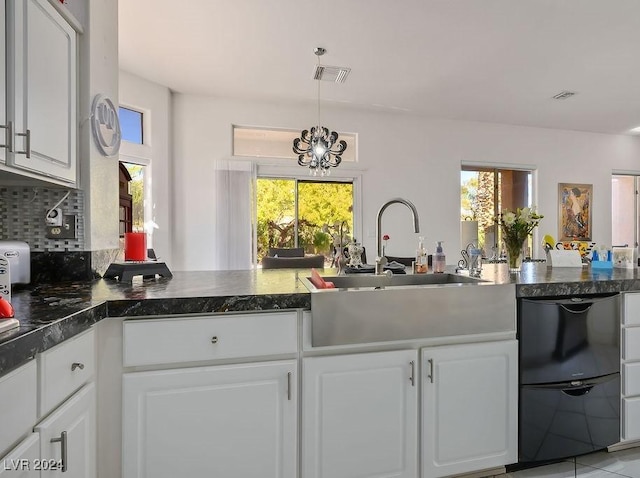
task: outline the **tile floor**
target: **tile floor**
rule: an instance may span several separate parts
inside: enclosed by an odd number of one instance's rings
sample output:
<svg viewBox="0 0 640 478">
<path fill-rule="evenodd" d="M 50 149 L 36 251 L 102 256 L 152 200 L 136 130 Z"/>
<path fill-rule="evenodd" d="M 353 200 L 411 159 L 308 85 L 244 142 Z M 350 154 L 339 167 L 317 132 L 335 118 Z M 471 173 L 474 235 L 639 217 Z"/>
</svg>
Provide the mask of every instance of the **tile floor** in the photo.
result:
<svg viewBox="0 0 640 478">
<path fill-rule="evenodd" d="M 581 456 L 573 459 L 558 463 L 498 475 L 494 478 L 571 478 L 575 477 L 584 478 L 640 478 L 640 447 L 610 453 L 599 452 Z"/>
</svg>

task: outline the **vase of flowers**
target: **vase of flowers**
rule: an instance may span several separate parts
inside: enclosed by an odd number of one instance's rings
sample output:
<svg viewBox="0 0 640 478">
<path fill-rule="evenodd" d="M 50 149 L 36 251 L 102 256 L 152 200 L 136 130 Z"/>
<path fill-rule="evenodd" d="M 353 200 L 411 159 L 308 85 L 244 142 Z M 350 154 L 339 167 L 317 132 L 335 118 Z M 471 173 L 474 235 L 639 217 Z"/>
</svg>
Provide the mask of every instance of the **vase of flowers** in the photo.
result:
<svg viewBox="0 0 640 478">
<path fill-rule="evenodd" d="M 506 249 L 509 268 L 509 272 L 519 272 L 522 260 L 522 251 L 526 240 L 533 230 L 539 223 L 543 216 L 538 214 L 531 208 L 526 207 L 524 208 L 519 208 L 514 211 L 504 210 L 497 220 L 502 232 L 502 238 Z"/>
</svg>

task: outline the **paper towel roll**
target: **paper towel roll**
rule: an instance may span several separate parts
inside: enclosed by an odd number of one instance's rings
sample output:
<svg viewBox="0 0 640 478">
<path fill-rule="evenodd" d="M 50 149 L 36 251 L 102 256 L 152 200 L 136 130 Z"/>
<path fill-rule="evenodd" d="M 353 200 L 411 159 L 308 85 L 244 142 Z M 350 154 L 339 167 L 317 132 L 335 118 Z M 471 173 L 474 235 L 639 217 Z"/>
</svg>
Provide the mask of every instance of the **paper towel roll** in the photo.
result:
<svg viewBox="0 0 640 478">
<path fill-rule="evenodd" d="M 464 249 L 470 242 L 478 246 L 478 221 L 472 220 L 461 221 L 460 231 L 461 229 L 461 244 Z"/>
</svg>

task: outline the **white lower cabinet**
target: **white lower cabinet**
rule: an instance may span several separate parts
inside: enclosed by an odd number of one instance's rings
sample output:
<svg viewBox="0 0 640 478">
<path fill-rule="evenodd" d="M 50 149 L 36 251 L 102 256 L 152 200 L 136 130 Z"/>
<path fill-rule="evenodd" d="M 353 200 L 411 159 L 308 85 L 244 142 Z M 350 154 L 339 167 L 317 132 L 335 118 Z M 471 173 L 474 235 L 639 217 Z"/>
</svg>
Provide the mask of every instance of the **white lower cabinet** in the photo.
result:
<svg viewBox="0 0 640 478">
<path fill-rule="evenodd" d="M 0 461 L 0 477 L 5 478 L 40 478 L 40 473 L 43 467 L 40 458 L 40 448 L 39 435 L 36 433 L 32 433 L 10 452 Z M 48 470 L 48 463 L 44 465 Z"/>
<path fill-rule="evenodd" d="M 413 478 L 417 477 L 418 421 L 418 368 L 416 350 L 395 351 L 303 358 L 302 427 L 303 453 L 302 478 L 354 478 L 358 477 Z"/>
<path fill-rule="evenodd" d="M 297 368 L 295 360 L 185 368 L 157 371 L 124 373 L 123 378 L 123 478 L 169 478 L 182 477 L 295 478 L 297 471 Z"/>
<path fill-rule="evenodd" d="M 502 466 L 517 462 L 517 358 L 518 354 L 517 340 L 422 348 L 422 478 L 435 478 Z"/>
<path fill-rule="evenodd" d="M 43 470 L 42 476 L 51 477 L 80 478 L 96 478 L 96 396 L 94 383 L 89 383 L 61 405 L 50 415 L 37 425 L 33 430 L 40 435 L 40 459 L 42 463 L 53 464 L 48 472 Z"/>
</svg>

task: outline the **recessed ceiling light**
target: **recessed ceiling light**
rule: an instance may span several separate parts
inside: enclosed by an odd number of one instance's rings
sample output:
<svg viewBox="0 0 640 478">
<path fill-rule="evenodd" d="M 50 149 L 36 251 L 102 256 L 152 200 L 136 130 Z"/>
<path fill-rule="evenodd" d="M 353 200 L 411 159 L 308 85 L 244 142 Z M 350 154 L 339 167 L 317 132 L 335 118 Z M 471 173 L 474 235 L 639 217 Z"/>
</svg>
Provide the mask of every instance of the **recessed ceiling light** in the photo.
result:
<svg viewBox="0 0 640 478">
<path fill-rule="evenodd" d="M 640 126 L 630 129 L 630 131 L 631 133 L 640 134 Z"/>
<path fill-rule="evenodd" d="M 569 90 L 564 90 L 557 94 L 552 97 L 554 99 L 566 99 L 575 95 L 576 93 L 577 92 L 567 91 Z"/>
</svg>

